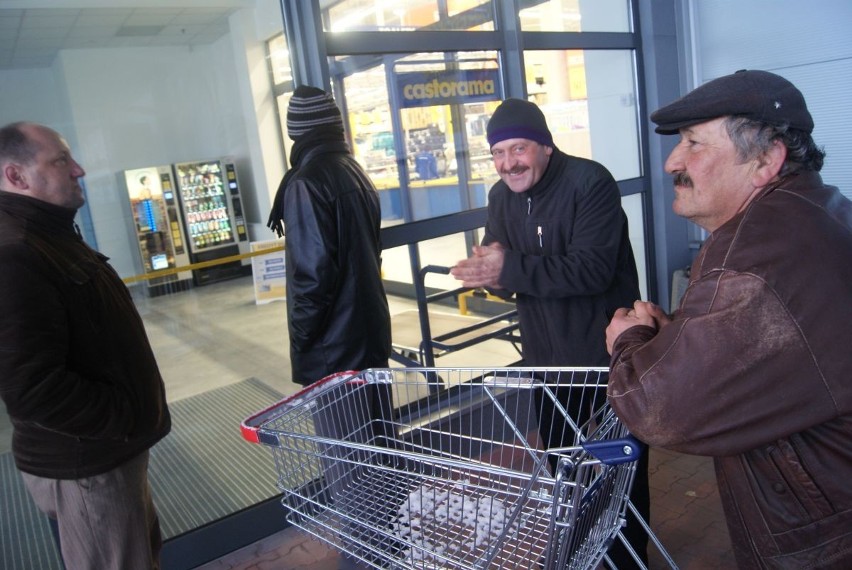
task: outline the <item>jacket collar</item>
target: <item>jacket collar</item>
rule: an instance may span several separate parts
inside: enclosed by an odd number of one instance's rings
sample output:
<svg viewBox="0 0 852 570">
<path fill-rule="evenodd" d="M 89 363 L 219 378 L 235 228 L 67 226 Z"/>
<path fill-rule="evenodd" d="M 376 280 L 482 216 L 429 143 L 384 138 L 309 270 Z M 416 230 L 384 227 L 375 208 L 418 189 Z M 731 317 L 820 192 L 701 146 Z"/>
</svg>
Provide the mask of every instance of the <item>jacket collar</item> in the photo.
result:
<svg viewBox="0 0 852 570">
<path fill-rule="evenodd" d="M 562 167 L 567 155 L 554 146 L 553 150 L 542 178 L 526 191 L 521 193 L 527 197 L 538 197 L 546 193 L 557 186 L 557 182 L 562 172 Z"/>
<path fill-rule="evenodd" d="M 824 187 L 821 176 L 817 171 L 797 171 L 789 174 L 775 181 L 768 184 L 760 190 L 754 198 L 746 204 L 746 206 L 710 234 L 711 239 L 721 231 L 726 228 L 733 228 L 740 224 L 754 206 L 778 189 L 791 190 L 799 190 Z"/>
<path fill-rule="evenodd" d="M 77 235 L 74 223 L 77 210 L 59 206 L 28 196 L 0 190 L 0 208 L 11 215 L 25 220 L 29 225 L 54 232 L 70 231 Z"/>
<path fill-rule="evenodd" d="M 821 175 L 816 171 L 803 170 L 791 173 L 777 180 L 766 185 L 751 201 L 749 205 L 757 202 L 779 188 L 792 190 L 823 187 Z"/>
</svg>

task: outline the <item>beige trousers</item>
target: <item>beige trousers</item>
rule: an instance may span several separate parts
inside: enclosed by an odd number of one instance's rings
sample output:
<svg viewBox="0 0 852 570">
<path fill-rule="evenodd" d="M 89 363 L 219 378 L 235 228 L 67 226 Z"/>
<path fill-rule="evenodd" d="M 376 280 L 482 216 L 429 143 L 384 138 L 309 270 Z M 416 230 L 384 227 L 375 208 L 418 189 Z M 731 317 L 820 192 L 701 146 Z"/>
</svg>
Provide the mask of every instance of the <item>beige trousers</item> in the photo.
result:
<svg viewBox="0 0 852 570">
<path fill-rule="evenodd" d="M 147 473 L 149 453 L 147 451 L 106 473 L 86 478 L 67 480 L 50 479 L 22 473 L 23 481 L 39 509 L 58 523 L 62 557 L 67 570 L 158 570 L 162 541 L 158 518 L 152 499 Z"/>
</svg>

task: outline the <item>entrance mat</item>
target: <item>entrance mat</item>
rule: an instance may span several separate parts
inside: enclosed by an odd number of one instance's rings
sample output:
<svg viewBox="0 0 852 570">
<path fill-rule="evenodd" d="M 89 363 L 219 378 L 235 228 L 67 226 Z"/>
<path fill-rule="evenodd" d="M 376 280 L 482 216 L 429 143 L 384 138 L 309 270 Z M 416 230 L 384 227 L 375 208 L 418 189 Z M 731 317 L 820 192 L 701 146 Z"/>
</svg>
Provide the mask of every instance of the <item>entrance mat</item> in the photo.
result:
<svg viewBox="0 0 852 570">
<path fill-rule="evenodd" d="M 270 454 L 260 446 L 248 444 L 241 436 L 239 426 L 241 420 L 282 398 L 282 394 L 255 378 L 249 379 L 169 403 L 172 419 L 172 431 L 150 451 L 149 478 L 165 541 L 270 498 L 278 492 L 274 485 L 276 477 Z M 0 454 L 0 568 L 7 570 L 61 570 L 62 566 L 46 517 L 38 511 L 27 493 L 10 453 Z"/>
</svg>

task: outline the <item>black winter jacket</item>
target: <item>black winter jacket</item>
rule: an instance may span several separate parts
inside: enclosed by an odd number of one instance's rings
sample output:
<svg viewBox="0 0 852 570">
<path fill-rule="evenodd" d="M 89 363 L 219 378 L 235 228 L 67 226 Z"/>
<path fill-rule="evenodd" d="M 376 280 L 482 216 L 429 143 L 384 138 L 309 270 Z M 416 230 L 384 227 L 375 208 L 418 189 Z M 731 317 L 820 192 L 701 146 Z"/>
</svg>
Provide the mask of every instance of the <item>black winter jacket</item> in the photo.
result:
<svg viewBox="0 0 852 570">
<path fill-rule="evenodd" d="M 87 246 L 76 231 L 73 220 L 75 211 L 21 195 L 0 191 L 0 382 L 0 390 L 13 426 L 13 453 L 19 470 L 42 477 L 68 479 L 92 476 L 111 470 L 147 449 L 167 434 L 171 424 L 162 380 L 141 319 L 125 286 L 104 257 Z"/>
<path fill-rule="evenodd" d="M 505 292 L 516 293 L 525 364 L 531 366 L 606 366 L 609 362 L 605 341 L 605 330 L 616 308 L 631 306 L 640 296 L 637 272 L 628 234 L 627 218 L 621 207 L 618 185 L 606 168 L 594 161 L 570 156 L 555 148 L 542 179 L 526 192 L 513 193 L 503 181 L 496 183 L 489 193 L 488 217 L 483 244 L 498 242 L 505 247 L 504 263 L 499 282 Z"/>
<path fill-rule="evenodd" d="M 287 275 L 286 286 L 292 380 L 305 386 L 334 372 L 387 366 L 391 348 L 391 334 L 389 310 L 381 278 L 380 207 L 377 192 L 366 174 L 342 142 L 311 142 L 309 132 L 297 143 L 304 147 L 294 165 L 295 173 L 285 179 L 282 213 L 286 234 L 285 258 Z"/>
</svg>

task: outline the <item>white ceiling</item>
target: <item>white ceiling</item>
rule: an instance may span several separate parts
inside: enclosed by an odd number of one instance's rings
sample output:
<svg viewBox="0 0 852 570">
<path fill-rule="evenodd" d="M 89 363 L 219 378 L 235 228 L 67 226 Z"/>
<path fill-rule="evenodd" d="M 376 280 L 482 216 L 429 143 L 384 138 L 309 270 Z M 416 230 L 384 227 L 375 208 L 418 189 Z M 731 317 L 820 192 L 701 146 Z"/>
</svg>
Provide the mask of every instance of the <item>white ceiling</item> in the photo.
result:
<svg viewBox="0 0 852 570">
<path fill-rule="evenodd" d="M 228 17 L 239 8 L 254 4 L 249 0 L 185 0 L 181 1 L 141 0 L 0 0 L 0 69 L 19 69 L 47 67 L 52 64 L 59 50 L 66 49 L 160 46 L 188 46 L 208 44 L 218 39 L 228 32 Z"/>
</svg>

